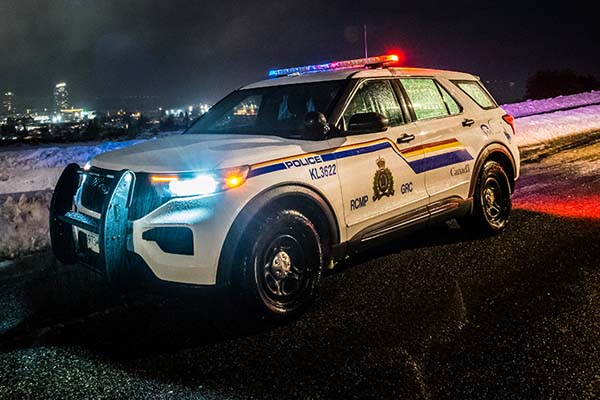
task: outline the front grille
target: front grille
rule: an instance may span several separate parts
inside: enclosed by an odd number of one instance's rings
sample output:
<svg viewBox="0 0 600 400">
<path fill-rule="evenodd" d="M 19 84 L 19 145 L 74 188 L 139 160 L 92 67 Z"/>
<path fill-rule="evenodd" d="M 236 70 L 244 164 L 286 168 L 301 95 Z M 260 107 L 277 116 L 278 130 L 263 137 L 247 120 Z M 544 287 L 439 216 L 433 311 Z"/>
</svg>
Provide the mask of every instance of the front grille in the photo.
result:
<svg viewBox="0 0 600 400">
<path fill-rule="evenodd" d="M 81 204 L 88 209 L 98 213 L 102 213 L 102 207 L 105 199 L 110 193 L 111 186 L 113 181 L 112 177 L 103 172 L 91 170 L 90 173 L 86 173 L 81 188 Z"/>
</svg>

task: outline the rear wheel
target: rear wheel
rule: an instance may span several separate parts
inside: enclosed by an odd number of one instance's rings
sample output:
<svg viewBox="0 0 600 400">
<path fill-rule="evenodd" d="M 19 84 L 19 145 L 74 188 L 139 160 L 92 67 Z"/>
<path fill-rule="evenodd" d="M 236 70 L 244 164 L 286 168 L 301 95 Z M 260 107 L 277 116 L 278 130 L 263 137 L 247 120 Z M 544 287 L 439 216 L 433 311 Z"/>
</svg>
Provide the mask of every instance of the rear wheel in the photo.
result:
<svg viewBox="0 0 600 400">
<path fill-rule="evenodd" d="M 504 230 L 508 224 L 512 207 L 511 194 L 511 187 L 508 176 L 500 164 L 494 161 L 486 161 L 477 180 L 474 196 L 474 204 L 472 214 L 460 220 L 461 225 L 468 229 L 471 229 L 484 234 L 495 234 Z"/>
<path fill-rule="evenodd" d="M 279 318 L 292 316 L 302 311 L 313 301 L 320 280 L 323 261 L 322 247 L 319 235 L 311 221 L 300 212 L 293 210 L 272 211 L 258 222 L 250 226 L 243 238 L 243 247 L 236 264 L 241 265 L 241 271 L 236 280 L 243 305 L 256 311 L 265 316 Z"/>
</svg>

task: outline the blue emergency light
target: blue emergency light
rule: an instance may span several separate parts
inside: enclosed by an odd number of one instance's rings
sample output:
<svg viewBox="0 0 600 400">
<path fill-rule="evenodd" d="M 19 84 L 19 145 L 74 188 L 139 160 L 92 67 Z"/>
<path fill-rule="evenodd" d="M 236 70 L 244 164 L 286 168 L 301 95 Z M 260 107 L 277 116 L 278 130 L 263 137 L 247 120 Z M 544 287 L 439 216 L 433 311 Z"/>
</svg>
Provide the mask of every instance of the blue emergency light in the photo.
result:
<svg viewBox="0 0 600 400">
<path fill-rule="evenodd" d="M 271 78 L 285 76 L 293 74 L 299 74 L 316 72 L 337 70 L 355 68 L 362 68 L 372 66 L 381 66 L 398 63 L 401 58 L 397 55 L 393 54 L 391 55 L 387 55 L 350 60 L 330 62 L 321 64 L 312 65 L 297 67 L 270 70 L 267 75 Z"/>
</svg>

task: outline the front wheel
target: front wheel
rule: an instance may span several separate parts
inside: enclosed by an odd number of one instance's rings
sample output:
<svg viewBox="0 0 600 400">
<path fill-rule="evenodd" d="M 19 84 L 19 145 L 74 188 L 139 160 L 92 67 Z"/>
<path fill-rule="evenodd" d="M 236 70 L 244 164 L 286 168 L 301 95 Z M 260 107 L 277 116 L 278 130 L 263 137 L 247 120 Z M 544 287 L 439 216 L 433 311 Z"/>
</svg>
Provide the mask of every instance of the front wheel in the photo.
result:
<svg viewBox="0 0 600 400">
<path fill-rule="evenodd" d="M 268 317 L 280 318 L 295 315 L 307 307 L 313 300 L 321 277 L 323 258 L 322 246 L 319 235 L 311 221 L 298 211 L 292 210 L 281 210 L 270 213 L 248 228 L 242 242 L 242 248 L 236 264 L 242 267 L 236 280 L 242 304 Z"/>
<path fill-rule="evenodd" d="M 458 221 L 465 228 L 474 230 L 484 234 L 495 234 L 504 230 L 509 222 L 510 213 L 512 208 L 511 194 L 511 187 L 508 176 L 501 165 L 494 161 L 487 161 L 484 165 L 479 176 L 478 175 L 474 196 L 474 202 L 472 214 Z"/>
</svg>

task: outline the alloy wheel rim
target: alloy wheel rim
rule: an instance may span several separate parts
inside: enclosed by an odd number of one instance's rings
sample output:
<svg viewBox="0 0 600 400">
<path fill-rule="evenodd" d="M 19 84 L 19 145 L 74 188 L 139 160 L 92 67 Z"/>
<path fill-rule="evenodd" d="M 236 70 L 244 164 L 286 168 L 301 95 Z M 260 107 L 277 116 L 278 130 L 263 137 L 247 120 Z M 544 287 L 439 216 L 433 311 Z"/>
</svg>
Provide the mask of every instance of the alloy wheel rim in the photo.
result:
<svg viewBox="0 0 600 400">
<path fill-rule="evenodd" d="M 487 218 L 494 226 L 502 226 L 506 221 L 507 214 L 506 211 L 507 207 L 506 206 L 505 191 L 499 181 L 494 177 L 488 177 L 485 182 L 482 192 L 482 205 Z"/>
<path fill-rule="evenodd" d="M 301 245 L 294 237 L 288 235 L 278 235 L 267 248 L 262 258 L 262 269 L 260 277 L 261 288 L 264 294 L 270 301 L 284 304 L 292 301 L 299 296 L 306 280 L 307 270 L 305 253 Z"/>
</svg>

